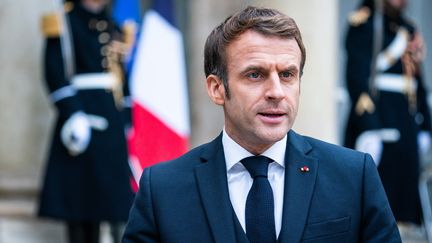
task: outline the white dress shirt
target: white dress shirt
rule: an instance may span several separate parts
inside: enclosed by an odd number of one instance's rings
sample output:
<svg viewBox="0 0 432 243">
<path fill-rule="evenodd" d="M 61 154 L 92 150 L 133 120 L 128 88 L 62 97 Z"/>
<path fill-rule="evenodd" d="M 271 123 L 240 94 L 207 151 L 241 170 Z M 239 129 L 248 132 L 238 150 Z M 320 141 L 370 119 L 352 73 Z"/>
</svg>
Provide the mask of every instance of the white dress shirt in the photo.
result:
<svg viewBox="0 0 432 243">
<path fill-rule="evenodd" d="M 240 161 L 245 158 L 253 155 L 230 138 L 224 128 L 223 132 L 222 141 L 225 157 L 230 200 L 239 221 L 244 231 L 246 232 L 245 221 L 245 208 L 247 196 L 253 183 L 253 179 L 247 170 Z M 273 190 L 274 204 L 275 225 L 276 235 L 278 236 L 281 229 L 283 204 L 285 164 L 285 155 L 287 139 L 287 135 L 283 139 L 277 142 L 264 152 L 261 155 L 271 158 L 274 162 L 269 164 L 268 173 L 268 179 Z"/>
</svg>

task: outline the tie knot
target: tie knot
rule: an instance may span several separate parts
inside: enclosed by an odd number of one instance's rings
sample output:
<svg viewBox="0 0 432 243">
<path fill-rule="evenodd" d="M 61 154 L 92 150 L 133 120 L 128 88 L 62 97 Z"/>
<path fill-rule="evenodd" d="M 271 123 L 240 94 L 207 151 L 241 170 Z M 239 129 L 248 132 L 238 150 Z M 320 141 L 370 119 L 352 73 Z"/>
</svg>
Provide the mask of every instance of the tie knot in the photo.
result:
<svg viewBox="0 0 432 243">
<path fill-rule="evenodd" d="M 259 155 L 261 156 L 253 156 L 245 158 L 240 162 L 246 167 L 252 178 L 259 177 L 267 177 L 268 169 L 268 165 L 273 161 L 269 158 L 264 156 Z"/>
</svg>

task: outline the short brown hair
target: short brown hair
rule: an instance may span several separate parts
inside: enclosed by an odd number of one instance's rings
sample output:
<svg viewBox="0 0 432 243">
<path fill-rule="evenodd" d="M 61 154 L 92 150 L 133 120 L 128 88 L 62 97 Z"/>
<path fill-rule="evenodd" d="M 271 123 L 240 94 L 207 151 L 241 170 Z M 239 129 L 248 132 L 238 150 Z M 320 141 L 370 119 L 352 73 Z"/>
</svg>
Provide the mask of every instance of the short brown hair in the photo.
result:
<svg viewBox="0 0 432 243">
<path fill-rule="evenodd" d="M 226 56 L 226 47 L 240 35 L 248 30 L 253 30 L 264 35 L 275 36 L 290 39 L 295 39 L 301 51 L 300 73 L 302 73 L 306 57 L 306 53 L 304 45 L 302 41 L 301 34 L 294 20 L 288 16 L 274 9 L 249 6 L 247 8 L 229 17 L 211 32 L 206 41 L 204 49 L 204 66 L 206 78 L 211 74 L 218 76 L 223 82 L 227 96 L 229 97 L 228 86 L 228 76 Z"/>
</svg>

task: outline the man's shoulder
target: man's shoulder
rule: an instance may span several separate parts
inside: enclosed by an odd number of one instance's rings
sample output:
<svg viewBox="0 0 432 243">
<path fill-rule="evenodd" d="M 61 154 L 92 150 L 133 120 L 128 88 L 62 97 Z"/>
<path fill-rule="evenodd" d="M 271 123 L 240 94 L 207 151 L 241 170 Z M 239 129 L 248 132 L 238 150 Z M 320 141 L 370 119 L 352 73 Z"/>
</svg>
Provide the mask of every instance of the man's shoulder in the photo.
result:
<svg viewBox="0 0 432 243">
<path fill-rule="evenodd" d="M 291 130 L 288 135 L 290 141 L 296 144 L 301 144 L 298 147 L 306 148 L 306 150 L 317 150 L 326 153 L 333 153 L 335 152 L 345 154 L 356 154 L 358 155 L 363 153 L 332 143 L 313 137 L 301 134 Z"/>
<path fill-rule="evenodd" d="M 311 148 L 317 149 L 322 152 L 334 153 L 358 156 L 363 154 L 361 152 L 335 144 L 321 140 L 313 137 L 305 136 L 301 136 L 313 147 Z"/>
<path fill-rule="evenodd" d="M 304 136 L 303 138 L 305 142 L 309 144 L 312 147 L 306 155 L 317 160 L 318 176 L 322 182 L 323 185 L 339 185 L 344 188 L 349 187 L 353 190 L 358 187 L 355 185 L 361 185 L 364 178 L 365 173 L 370 173 L 370 169 L 376 167 L 370 155 L 357 151 L 310 137 Z"/>
<path fill-rule="evenodd" d="M 366 159 L 366 154 L 355 150 L 331 143 L 311 137 L 307 136 L 297 135 L 302 137 L 312 148 L 309 154 L 311 156 L 318 158 L 322 165 L 327 164 L 325 165 L 334 166 L 351 167 L 362 168 Z"/>
</svg>

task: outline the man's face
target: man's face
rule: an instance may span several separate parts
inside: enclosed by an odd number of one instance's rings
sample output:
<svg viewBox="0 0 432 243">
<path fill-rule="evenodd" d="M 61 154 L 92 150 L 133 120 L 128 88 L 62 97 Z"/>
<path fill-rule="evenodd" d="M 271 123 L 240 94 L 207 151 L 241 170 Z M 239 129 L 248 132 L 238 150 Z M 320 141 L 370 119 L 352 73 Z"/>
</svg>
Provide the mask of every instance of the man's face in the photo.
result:
<svg viewBox="0 0 432 243">
<path fill-rule="evenodd" d="M 282 139 L 293 125 L 298 109 L 300 89 L 300 71 L 301 51 L 295 39 L 287 39 L 271 36 L 266 36 L 252 30 L 248 30 L 226 47 L 228 82 L 230 98 L 226 97 L 222 83 L 217 77 L 213 77 L 213 83 L 219 83 L 214 89 L 217 97 L 212 97 L 212 92 L 208 91 L 210 96 L 216 104 L 223 105 L 225 117 L 225 128 L 228 134 L 238 143 L 249 151 L 255 154 L 260 154 L 276 142 Z M 208 88 L 212 90 L 212 76 L 207 79 Z"/>
</svg>

